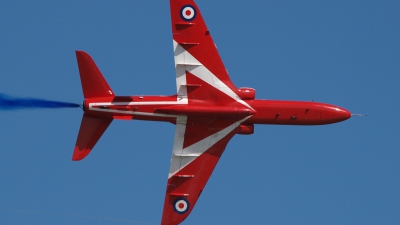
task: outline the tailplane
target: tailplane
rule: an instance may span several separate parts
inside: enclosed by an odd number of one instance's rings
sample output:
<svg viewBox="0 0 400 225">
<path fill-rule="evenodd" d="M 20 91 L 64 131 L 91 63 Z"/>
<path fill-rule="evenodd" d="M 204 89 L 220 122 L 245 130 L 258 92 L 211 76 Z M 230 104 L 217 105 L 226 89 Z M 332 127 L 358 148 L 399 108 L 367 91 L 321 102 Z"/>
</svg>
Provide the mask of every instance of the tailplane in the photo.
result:
<svg viewBox="0 0 400 225">
<path fill-rule="evenodd" d="M 77 161 L 81 160 L 87 156 L 110 124 L 114 118 L 102 117 L 93 117 L 85 113 L 83 116 L 79 132 L 74 151 L 72 158 L 72 160 Z"/>
<path fill-rule="evenodd" d="M 86 99 L 104 97 L 114 97 L 115 95 L 93 60 L 88 54 L 82 51 L 76 51 L 76 54 L 83 91 L 84 97 Z M 87 156 L 113 120 L 113 117 L 102 117 L 97 115 L 95 116 L 85 112 L 83 116 L 73 155 L 72 160 L 76 161 L 81 160 Z"/>
<path fill-rule="evenodd" d="M 84 97 L 85 99 L 89 98 L 102 97 L 114 97 L 115 95 L 93 60 L 86 52 L 82 51 L 76 51 L 76 55 L 79 69 L 82 86 Z"/>
</svg>

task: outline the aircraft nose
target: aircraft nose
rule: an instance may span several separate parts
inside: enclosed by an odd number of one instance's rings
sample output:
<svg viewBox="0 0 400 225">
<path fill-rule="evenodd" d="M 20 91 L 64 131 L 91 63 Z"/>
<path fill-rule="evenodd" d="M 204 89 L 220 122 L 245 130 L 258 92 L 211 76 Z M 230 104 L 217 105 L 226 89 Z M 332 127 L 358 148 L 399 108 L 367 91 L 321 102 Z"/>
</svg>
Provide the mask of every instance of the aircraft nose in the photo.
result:
<svg viewBox="0 0 400 225">
<path fill-rule="evenodd" d="M 349 119 L 351 116 L 351 112 L 343 108 L 336 106 L 328 106 L 326 112 L 325 110 L 322 114 L 322 118 L 326 120 L 328 121 L 326 122 L 334 123 L 343 121 Z"/>
<path fill-rule="evenodd" d="M 339 108 L 339 111 L 337 112 L 339 120 L 340 118 L 341 120 L 342 121 L 349 119 L 351 116 L 351 112 L 343 108 Z"/>
</svg>

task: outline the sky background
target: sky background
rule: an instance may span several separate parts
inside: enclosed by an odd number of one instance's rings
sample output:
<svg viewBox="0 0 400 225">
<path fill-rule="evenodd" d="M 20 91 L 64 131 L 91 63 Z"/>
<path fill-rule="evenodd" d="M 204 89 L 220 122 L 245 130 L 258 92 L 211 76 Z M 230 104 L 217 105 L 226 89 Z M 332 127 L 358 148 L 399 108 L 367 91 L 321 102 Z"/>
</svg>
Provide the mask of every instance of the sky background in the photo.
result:
<svg viewBox="0 0 400 225">
<path fill-rule="evenodd" d="M 183 224 L 201 225 L 206 224 L 400 224 L 400 103 L 400 2 L 395 0 L 277 1 L 262 1 L 196 0 L 233 81 L 237 87 L 251 87 L 256 89 L 258 99 L 313 100 L 339 105 L 355 113 L 368 114 L 368 117 L 355 117 L 341 123 L 324 126 L 283 126 L 257 125 L 252 136 L 236 135 L 230 142 L 193 211 Z M 39 109 L 35 110 L 0 111 L 0 224 L 160 224 L 175 128 L 173 124 L 166 123 L 114 120 L 89 156 L 82 161 L 76 162 L 71 161 L 72 154 L 83 112 L 79 109 Z M 79 103 L 83 100 L 81 85 L 74 50 L 84 50 L 90 54 L 117 95 L 171 95 L 176 93 L 169 1 L 16 1 L 0 1 L 0 93 L 21 97 L 31 97 Z"/>
</svg>

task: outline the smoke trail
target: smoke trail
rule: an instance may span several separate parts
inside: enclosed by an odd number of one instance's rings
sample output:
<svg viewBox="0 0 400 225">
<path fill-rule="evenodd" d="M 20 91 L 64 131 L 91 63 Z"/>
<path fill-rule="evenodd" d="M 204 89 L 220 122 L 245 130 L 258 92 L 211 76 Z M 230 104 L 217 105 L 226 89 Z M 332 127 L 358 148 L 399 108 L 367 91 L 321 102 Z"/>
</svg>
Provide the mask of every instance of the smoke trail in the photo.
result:
<svg viewBox="0 0 400 225">
<path fill-rule="evenodd" d="M 81 106 L 78 104 L 65 102 L 51 101 L 41 99 L 29 98 L 19 98 L 13 97 L 0 93 L 0 110 L 12 110 L 23 109 L 44 108 L 76 108 Z"/>
</svg>

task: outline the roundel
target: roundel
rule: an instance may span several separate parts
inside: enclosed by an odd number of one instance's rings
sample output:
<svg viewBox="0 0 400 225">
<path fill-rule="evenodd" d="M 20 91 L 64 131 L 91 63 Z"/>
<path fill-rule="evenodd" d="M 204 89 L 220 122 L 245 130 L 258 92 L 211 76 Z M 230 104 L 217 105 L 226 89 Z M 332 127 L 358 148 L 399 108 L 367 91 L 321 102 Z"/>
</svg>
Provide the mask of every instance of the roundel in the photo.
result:
<svg viewBox="0 0 400 225">
<path fill-rule="evenodd" d="M 175 212 L 177 212 L 179 214 L 183 214 L 187 212 L 189 210 L 190 206 L 189 201 L 188 203 L 187 199 L 183 198 L 177 198 L 179 199 L 175 200 L 173 205 Z"/>
<path fill-rule="evenodd" d="M 186 21 L 191 21 L 195 19 L 196 15 L 196 9 L 191 5 L 186 5 L 182 7 L 180 12 L 181 14 L 181 18 Z"/>
</svg>

